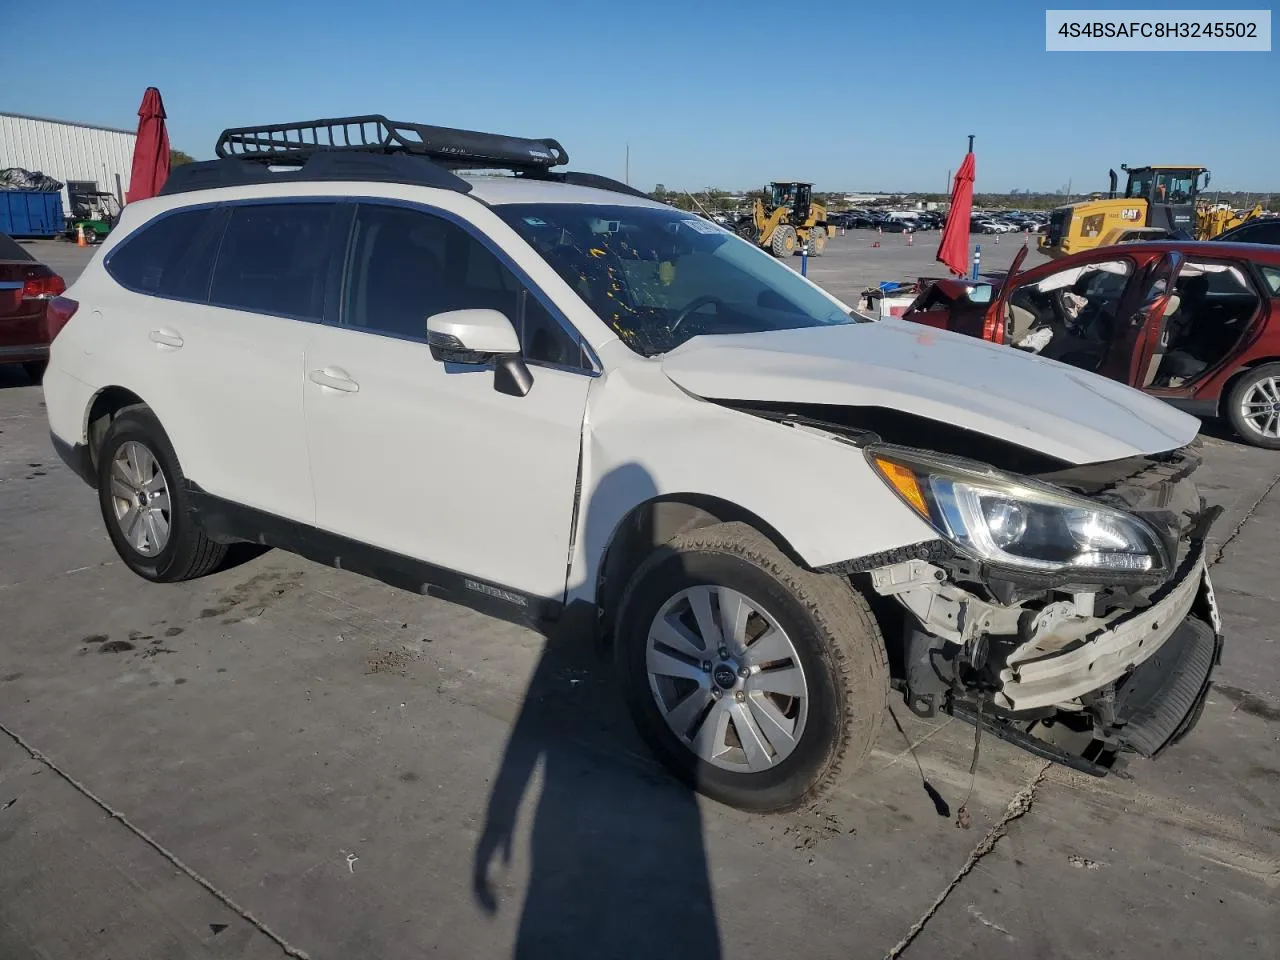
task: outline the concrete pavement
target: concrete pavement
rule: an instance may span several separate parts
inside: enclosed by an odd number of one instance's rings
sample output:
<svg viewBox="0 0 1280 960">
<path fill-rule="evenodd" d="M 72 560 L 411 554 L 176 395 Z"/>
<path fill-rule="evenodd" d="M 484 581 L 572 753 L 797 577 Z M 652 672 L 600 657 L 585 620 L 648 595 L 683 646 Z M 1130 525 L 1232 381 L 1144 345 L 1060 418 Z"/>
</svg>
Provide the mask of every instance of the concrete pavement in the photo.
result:
<svg viewBox="0 0 1280 960">
<path fill-rule="evenodd" d="M 637 742 L 595 651 L 485 619 L 480 615 L 272 551 L 195 583 L 157 587 L 135 578 L 114 557 L 91 493 L 50 451 L 39 389 L 0 367 L 0 922 L 0 957 L 458 957 L 748 957 L 800 953 L 814 957 L 1273 957 L 1280 953 L 1280 665 L 1273 551 L 1280 522 L 1280 456 L 1210 436 L 1200 486 L 1227 510 L 1216 529 L 1214 577 L 1229 636 L 1223 667 L 1199 728 L 1164 758 L 1099 782 L 1043 763 L 987 736 L 964 830 L 955 821 L 968 790 L 973 729 L 953 721 L 922 722 L 898 707 L 865 771 L 814 810 L 756 818 L 701 801 L 673 784 Z M 810 265 L 810 275 L 835 289 L 931 271 L 929 240 L 867 266 L 872 251 L 850 234 Z M 60 245 L 48 260 L 69 274 L 81 252 Z"/>
</svg>

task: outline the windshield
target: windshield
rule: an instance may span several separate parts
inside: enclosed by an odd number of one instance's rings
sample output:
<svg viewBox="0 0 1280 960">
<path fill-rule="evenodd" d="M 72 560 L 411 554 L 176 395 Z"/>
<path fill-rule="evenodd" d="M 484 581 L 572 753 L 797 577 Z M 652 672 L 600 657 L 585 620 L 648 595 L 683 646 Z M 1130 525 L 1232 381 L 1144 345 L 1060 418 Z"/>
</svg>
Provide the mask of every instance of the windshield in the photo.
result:
<svg viewBox="0 0 1280 960">
<path fill-rule="evenodd" d="M 711 222 L 676 209 L 578 204 L 517 204 L 495 207 L 495 211 L 527 241 L 630 348 L 647 357 L 662 354 L 699 334 L 736 334 L 859 322 L 862 318 L 850 314 L 768 254 Z"/>
<path fill-rule="evenodd" d="M 1131 171 L 1125 197 L 1130 198 L 1150 198 L 1154 188 L 1154 201 L 1174 203 L 1187 202 L 1195 197 L 1199 173 L 1194 170 L 1170 170 L 1158 171 L 1150 169 Z"/>
</svg>

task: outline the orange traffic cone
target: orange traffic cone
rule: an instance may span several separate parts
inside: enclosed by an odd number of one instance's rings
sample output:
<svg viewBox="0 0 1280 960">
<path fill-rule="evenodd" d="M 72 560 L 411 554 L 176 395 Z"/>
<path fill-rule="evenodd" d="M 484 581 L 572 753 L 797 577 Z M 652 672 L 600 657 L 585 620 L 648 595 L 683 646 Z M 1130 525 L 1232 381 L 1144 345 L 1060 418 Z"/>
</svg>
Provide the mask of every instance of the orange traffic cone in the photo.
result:
<svg viewBox="0 0 1280 960">
<path fill-rule="evenodd" d="M 999 234 L 998 232 L 995 236 L 994 243 L 995 245 L 999 245 Z"/>
<path fill-rule="evenodd" d="M 87 247 L 87 241 L 83 224 L 79 224 L 77 227 L 77 247 Z"/>
<path fill-rule="evenodd" d="M 909 231 L 906 233 L 907 241 L 907 246 L 913 246 L 913 232 Z"/>
</svg>

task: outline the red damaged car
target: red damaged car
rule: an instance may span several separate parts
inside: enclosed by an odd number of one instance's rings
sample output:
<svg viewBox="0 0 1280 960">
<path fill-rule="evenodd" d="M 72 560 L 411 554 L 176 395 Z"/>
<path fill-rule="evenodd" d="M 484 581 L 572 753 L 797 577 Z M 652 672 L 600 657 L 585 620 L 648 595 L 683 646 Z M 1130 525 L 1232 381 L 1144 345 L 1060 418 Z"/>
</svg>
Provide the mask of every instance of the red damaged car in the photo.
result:
<svg viewBox="0 0 1280 960">
<path fill-rule="evenodd" d="M 1198 417 L 1225 417 L 1244 441 L 1257 446 L 1280 450 L 1280 246 L 1207 242 L 1159 241 L 1102 247 L 1019 272 L 1027 251 L 1024 246 L 1000 285 L 949 279 L 929 283 L 903 315 L 903 319 L 1003 343 L 1125 382 Z"/>
<path fill-rule="evenodd" d="M 0 233 L 0 364 L 21 364 L 30 379 L 38 384 L 43 376 L 52 339 L 67 317 L 60 316 L 55 299 L 67 289 L 64 280 L 49 267 L 39 262 L 23 247 L 7 235 Z"/>
</svg>

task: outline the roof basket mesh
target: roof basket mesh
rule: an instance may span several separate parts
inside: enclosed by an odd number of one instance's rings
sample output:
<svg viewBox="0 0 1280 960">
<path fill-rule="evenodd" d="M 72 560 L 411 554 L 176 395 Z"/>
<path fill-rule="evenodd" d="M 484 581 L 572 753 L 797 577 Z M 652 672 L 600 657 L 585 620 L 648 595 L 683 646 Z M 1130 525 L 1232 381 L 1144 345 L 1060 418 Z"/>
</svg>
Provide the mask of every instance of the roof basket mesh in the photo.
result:
<svg viewBox="0 0 1280 960">
<path fill-rule="evenodd" d="M 240 159 L 278 165 L 301 164 L 316 153 L 334 151 L 424 156 L 449 169 L 508 169 L 521 172 L 545 171 L 568 162 L 567 151 L 554 139 L 532 139 L 390 120 L 381 114 L 357 116 L 224 129 L 214 150 L 220 159 Z"/>
</svg>

